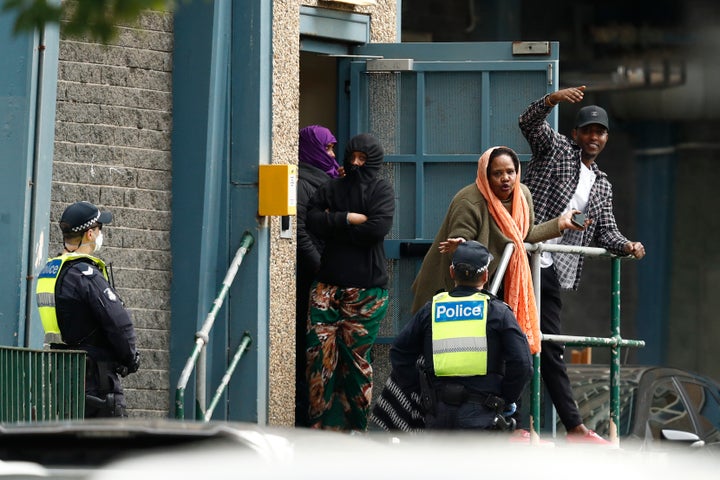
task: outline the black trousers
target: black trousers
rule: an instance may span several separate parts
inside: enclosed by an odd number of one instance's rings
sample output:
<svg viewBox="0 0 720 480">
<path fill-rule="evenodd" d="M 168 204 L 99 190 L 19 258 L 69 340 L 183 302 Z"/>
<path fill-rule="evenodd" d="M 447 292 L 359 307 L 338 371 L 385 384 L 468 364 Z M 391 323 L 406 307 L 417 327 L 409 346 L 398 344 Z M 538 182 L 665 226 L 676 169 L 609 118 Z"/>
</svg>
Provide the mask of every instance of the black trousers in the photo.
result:
<svg viewBox="0 0 720 480">
<path fill-rule="evenodd" d="M 495 412 L 478 403 L 470 402 L 465 402 L 459 405 L 451 405 L 439 400 L 436 405 L 434 413 L 426 413 L 425 420 L 425 428 L 428 430 L 495 430 L 494 420 L 495 416 Z"/>
<path fill-rule="evenodd" d="M 114 363 L 98 361 L 88 355 L 86 359 L 85 394 L 85 418 L 110 417 L 127 417 L 127 409 L 123 389 L 119 375 L 113 369 Z"/>
<path fill-rule="evenodd" d="M 569 430 L 583 423 L 573 396 L 564 359 L 565 345 L 552 342 L 542 342 L 540 360 L 541 376 L 557 412 L 565 428 Z M 562 334 L 561 319 L 562 302 L 560 293 L 561 289 L 554 266 L 541 268 L 541 331 L 545 334 Z"/>
<path fill-rule="evenodd" d="M 306 377 L 307 362 L 306 359 L 306 340 L 311 286 L 314 280 L 314 274 L 305 267 L 303 268 L 299 260 L 296 282 L 296 324 L 295 328 L 296 350 L 296 373 L 295 392 L 296 396 L 295 413 L 295 426 L 300 427 L 310 427 L 308 411 L 309 407 L 309 388 Z"/>
</svg>

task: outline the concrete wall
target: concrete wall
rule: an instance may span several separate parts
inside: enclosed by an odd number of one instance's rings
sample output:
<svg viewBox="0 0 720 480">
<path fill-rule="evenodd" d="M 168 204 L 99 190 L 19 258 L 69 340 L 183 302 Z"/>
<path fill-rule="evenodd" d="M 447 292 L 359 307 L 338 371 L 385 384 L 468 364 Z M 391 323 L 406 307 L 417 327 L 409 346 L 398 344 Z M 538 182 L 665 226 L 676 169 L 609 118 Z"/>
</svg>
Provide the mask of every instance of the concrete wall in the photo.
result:
<svg viewBox="0 0 720 480">
<path fill-rule="evenodd" d="M 272 217 L 270 265 L 270 328 L 269 401 L 268 418 L 270 424 L 292 425 L 294 421 L 295 375 L 294 370 L 295 306 L 295 239 L 280 239 L 280 217 Z M 286 164 L 297 163 L 297 149 L 299 102 L 299 2 L 295 0 L 282 0 L 273 2 L 273 67 L 272 162 Z"/>
<path fill-rule="evenodd" d="M 687 123 L 680 128 L 682 141 L 677 148 L 676 181 L 678 187 L 674 204 L 675 227 L 673 231 L 672 242 L 674 250 L 673 266 L 671 274 L 671 291 L 658 294 L 658 301 L 669 308 L 668 353 L 668 364 L 689 368 L 709 375 L 720 381 L 720 365 L 717 360 L 717 340 L 720 336 L 720 324 L 717 320 L 720 302 L 716 289 L 720 281 L 720 252 L 715 234 L 720 231 L 720 217 L 713 212 L 717 203 L 717 180 L 720 175 L 720 164 L 718 160 L 720 145 L 717 140 L 717 133 L 720 122 L 703 122 Z"/>
<path fill-rule="evenodd" d="M 170 312 L 169 308 L 170 262 L 170 197 L 171 174 L 170 141 L 171 125 L 172 17 L 171 13 L 147 12 L 136 26 L 122 26 L 118 38 L 106 46 L 83 40 L 66 38 L 61 36 L 57 99 L 57 110 L 51 205 L 51 238 L 49 251 L 51 255 L 61 250 L 61 239 L 57 221 L 66 205 L 79 200 L 87 200 L 114 214 L 113 223 L 103 231 L 106 238 L 101 257 L 113 264 L 115 282 L 120 295 L 133 314 L 142 361 L 141 371 L 124 379 L 128 403 L 134 416 L 166 416 L 168 411 L 168 379 Z"/>
</svg>

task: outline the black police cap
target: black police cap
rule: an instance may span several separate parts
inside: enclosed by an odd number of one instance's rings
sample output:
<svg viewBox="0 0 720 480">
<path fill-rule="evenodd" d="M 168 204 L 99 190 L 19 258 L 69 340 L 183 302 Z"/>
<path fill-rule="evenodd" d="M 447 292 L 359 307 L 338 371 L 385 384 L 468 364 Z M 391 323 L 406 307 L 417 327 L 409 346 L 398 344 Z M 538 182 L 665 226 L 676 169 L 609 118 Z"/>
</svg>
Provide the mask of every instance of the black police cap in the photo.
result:
<svg viewBox="0 0 720 480">
<path fill-rule="evenodd" d="M 106 211 L 102 212 L 92 203 L 85 201 L 81 201 L 72 204 L 65 209 L 59 222 L 61 230 L 65 233 L 80 233 L 88 229 L 97 224 L 106 224 L 112 222 L 112 214 Z"/>
<path fill-rule="evenodd" d="M 453 255 L 452 260 L 452 264 L 455 266 L 462 264 L 467 265 L 479 271 L 483 271 L 487 268 L 493 257 L 485 246 L 479 242 L 473 240 L 469 240 L 458 245 L 456 250 Z"/>
</svg>

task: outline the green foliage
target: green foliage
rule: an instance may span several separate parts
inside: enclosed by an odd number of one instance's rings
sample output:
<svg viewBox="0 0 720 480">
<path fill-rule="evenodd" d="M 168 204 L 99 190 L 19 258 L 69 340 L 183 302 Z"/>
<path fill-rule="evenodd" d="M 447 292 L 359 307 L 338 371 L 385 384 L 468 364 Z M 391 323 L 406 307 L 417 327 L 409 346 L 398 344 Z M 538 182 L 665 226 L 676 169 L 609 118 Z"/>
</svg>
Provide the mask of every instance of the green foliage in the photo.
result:
<svg viewBox="0 0 720 480">
<path fill-rule="evenodd" d="M 107 43 L 117 35 L 117 24 L 134 22 L 142 11 L 150 9 L 166 9 L 171 0 L 73 0 L 69 1 L 49 0 L 3 0 L 2 12 L 16 12 L 17 16 L 14 26 L 15 33 L 37 29 L 42 30 L 47 23 L 59 23 L 62 19 L 62 30 L 64 34 L 77 37 L 86 35 L 91 39 Z"/>
</svg>

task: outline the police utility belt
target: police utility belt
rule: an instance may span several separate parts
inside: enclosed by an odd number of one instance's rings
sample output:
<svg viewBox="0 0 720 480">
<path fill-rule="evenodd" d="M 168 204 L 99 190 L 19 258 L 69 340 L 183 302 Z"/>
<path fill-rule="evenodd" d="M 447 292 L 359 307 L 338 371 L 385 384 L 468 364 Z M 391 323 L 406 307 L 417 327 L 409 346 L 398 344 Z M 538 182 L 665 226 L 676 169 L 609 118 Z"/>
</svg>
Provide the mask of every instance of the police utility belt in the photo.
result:
<svg viewBox="0 0 720 480">
<path fill-rule="evenodd" d="M 501 412 L 504 408 L 505 404 L 504 400 L 496 395 L 487 393 L 478 393 L 470 392 L 464 385 L 451 383 L 435 386 L 436 395 L 438 400 L 449 405 L 458 406 L 464 403 L 474 403 L 482 405 L 495 412 Z"/>
</svg>

